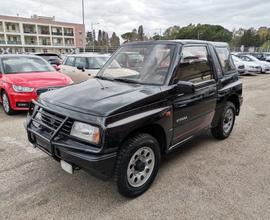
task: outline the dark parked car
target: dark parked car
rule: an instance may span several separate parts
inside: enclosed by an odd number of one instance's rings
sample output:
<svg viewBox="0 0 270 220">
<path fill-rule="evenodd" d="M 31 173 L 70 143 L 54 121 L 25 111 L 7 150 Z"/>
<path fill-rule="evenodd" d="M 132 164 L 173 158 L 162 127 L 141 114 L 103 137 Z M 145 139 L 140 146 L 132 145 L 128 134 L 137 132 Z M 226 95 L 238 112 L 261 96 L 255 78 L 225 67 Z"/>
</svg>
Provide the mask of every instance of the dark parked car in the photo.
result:
<svg viewBox="0 0 270 220">
<path fill-rule="evenodd" d="M 36 53 L 35 55 L 39 56 L 43 58 L 47 61 L 53 66 L 54 66 L 56 70 L 60 70 L 60 67 L 59 67 L 62 63 L 62 61 L 59 55 L 58 54 L 50 53 Z"/>
<path fill-rule="evenodd" d="M 235 116 L 239 114 L 242 101 L 242 84 L 239 79 L 237 71 L 230 56 L 228 44 L 202 41 L 185 40 L 171 41 L 138 42 L 123 45 L 108 61 L 96 77 L 79 84 L 42 94 L 37 102 L 33 103 L 27 119 L 27 130 L 29 141 L 61 163 L 62 168 L 69 173 L 73 173 L 74 169 L 83 169 L 104 178 L 114 176 L 120 193 L 128 197 L 135 197 L 146 191 L 154 180 L 159 168 L 161 155 L 172 151 L 206 130 L 211 129 L 213 136 L 219 139 L 225 139 L 231 134 L 235 120 Z M 133 57 L 131 66 L 129 61 L 118 63 L 119 57 L 131 53 L 139 54 L 140 58 L 135 65 Z"/>
</svg>

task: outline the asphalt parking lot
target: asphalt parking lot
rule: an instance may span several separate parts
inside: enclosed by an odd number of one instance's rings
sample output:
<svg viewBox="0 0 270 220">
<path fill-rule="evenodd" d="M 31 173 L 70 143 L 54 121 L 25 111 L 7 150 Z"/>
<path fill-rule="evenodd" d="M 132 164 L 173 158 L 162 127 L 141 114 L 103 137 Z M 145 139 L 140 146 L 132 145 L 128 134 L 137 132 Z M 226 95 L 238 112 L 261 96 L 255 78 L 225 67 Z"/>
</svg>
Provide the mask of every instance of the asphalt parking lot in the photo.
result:
<svg viewBox="0 0 270 220">
<path fill-rule="evenodd" d="M 270 215 L 270 81 L 270 75 L 242 76 L 244 87 L 244 103 L 241 110 L 241 115 L 237 119 L 233 133 L 229 139 L 222 141 L 218 141 L 212 138 L 210 134 L 203 135 L 163 158 L 160 171 L 153 185 L 145 194 L 135 199 L 127 199 L 118 194 L 112 180 L 104 182 L 82 171 L 77 172 L 73 175 L 67 174 L 61 169 L 59 164 L 39 150 L 33 148 L 27 141 L 23 124 L 26 114 L 22 113 L 11 117 L 4 114 L 0 107 L 0 219 L 155 219 L 269 219 Z"/>
</svg>

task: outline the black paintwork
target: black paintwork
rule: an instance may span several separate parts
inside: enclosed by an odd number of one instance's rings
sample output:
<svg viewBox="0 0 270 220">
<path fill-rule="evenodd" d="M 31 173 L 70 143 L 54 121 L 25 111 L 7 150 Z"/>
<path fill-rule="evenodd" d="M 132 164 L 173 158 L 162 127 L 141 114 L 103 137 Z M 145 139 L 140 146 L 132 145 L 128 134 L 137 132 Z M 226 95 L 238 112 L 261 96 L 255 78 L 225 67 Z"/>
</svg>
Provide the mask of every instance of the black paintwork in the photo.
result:
<svg viewBox="0 0 270 220">
<path fill-rule="evenodd" d="M 35 103 L 36 107 L 29 113 L 27 128 L 29 140 L 37 146 L 37 141 L 41 139 L 50 150 L 50 154 L 57 160 L 65 160 L 77 166 L 93 172 L 102 177 L 107 177 L 112 174 L 118 150 L 126 139 L 136 132 L 147 132 L 156 137 L 160 143 L 162 152 L 167 153 L 204 130 L 217 125 L 221 110 L 228 99 L 236 105 L 238 115 L 242 101 L 242 84 L 239 80 L 237 70 L 227 73 L 223 72 L 214 47 L 228 47 L 227 43 L 217 43 L 202 41 L 182 40 L 180 41 L 168 41 L 140 42 L 135 44 L 163 43 L 176 45 L 175 58 L 164 85 L 160 86 L 152 85 L 145 85 L 105 80 L 94 78 L 79 84 L 73 85 L 46 93 L 41 95 L 39 101 Z M 194 85 L 195 92 L 187 94 L 183 94 L 172 80 L 177 70 L 182 46 L 193 44 L 206 45 L 209 52 L 214 74 L 214 79 Z M 81 140 L 73 138 L 68 135 L 64 136 L 60 135 L 61 128 L 55 131 L 51 138 L 43 138 L 46 136 L 42 130 L 33 128 L 32 120 L 36 113 L 37 106 L 44 108 L 61 115 L 67 120 L 76 120 L 98 126 L 101 132 L 102 139 L 100 145 L 92 145 Z M 40 148 L 45 148 L 39 145 Z"/>
</svg>

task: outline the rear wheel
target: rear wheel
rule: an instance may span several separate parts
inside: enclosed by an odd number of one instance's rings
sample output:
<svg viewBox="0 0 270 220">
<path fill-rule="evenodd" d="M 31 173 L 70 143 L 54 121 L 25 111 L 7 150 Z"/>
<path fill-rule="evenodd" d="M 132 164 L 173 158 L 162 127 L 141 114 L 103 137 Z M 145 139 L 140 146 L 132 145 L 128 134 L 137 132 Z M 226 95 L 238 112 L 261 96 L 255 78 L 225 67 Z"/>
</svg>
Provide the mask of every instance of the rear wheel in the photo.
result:
<svg viewBox="0 0 270 220">
<path fill-rule="evenodd" d="M 15 112 L 11 107 L 9 99 L 7 94 L 4 90 L 1 95 L 3 109 L 6 114 L 11 115 L 15 113 Z"/>
<path fill-rule="evenodd" d="M 132 137 L 125 142 L 119 152 L 118 157 L 116 164 L 115 174 L 118 190 L 121 194 L 127 197 L 136 197 L 140 195 L 146 191 L 150 186 L 154 180 L 157 174 L 159 168 L 160 160 L 160 150 L 158 141 L 153 137 L 151 135 L 142 133 L 143 134 L 138 134 Z"/>
<path fill-rule="evenodd" d="M 226 139 L 231 133 L 233 129 L 234 125 L 236 112 L 235 105 L 231 102 L 227 102 L 219 120 L 218 126 L 211 129 L 211 132 L 214 137 L 218 139 Z"/>
</svg>

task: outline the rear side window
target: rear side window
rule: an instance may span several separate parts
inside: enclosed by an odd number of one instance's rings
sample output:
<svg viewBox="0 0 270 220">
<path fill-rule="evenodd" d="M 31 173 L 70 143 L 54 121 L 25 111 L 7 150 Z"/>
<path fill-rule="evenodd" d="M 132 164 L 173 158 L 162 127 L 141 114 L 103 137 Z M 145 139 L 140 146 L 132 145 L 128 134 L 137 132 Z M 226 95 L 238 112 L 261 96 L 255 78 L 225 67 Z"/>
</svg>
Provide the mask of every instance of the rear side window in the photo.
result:
<svg viewBox="0 0 270 220">
<path fill-rule="evenodd" d="M 179 81 L 189 81 L 194 83 L 198 83 L 212 79 L 213 79 L 213 72 L 212 67 L 209 60 L 208 51 L 206 47 L 207 46 L 185 46 L 182 50 L 181 59 L 178 70 L 176 75 L 176 79 Z"/>
<path fill-rule="evenodd" d="M 81 66 L 82 67 L 86 68 L 87 67 L 86 58 L 84 57 L 76 57 L 75 62 L 75 67 Z"/>
<path fill-rule="evenodd" d="M 74 66 L 74 64 L 75 58 L 70 56 L 69 58 L 68 56 L 65 62 L 65 65 L 70 66 Z"/>
<path fill-rule="evenodd" d="M 228 48 L 224 48 L 218 47 L 216 48 L 217 54 L 218 56 L 222 67 L 225 74 L 228 72 L 235 70 L 235 66 L 234 65 L 231 57 Z"/>
</svg>

